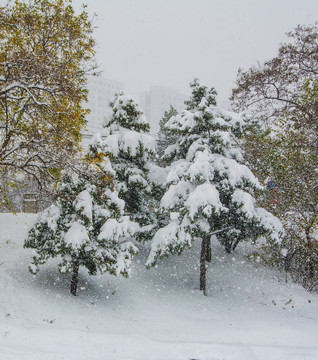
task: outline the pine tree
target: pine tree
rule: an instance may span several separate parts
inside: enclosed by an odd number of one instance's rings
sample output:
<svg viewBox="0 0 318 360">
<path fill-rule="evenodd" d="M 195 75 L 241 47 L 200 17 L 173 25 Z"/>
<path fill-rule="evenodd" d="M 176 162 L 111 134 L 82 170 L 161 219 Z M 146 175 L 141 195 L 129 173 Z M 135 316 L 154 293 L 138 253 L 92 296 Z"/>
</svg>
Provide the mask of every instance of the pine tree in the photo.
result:
<svg viewBox="0 0 318 360">
<path fill-rule="evenodd" d="M 159 258 L 171 254 L 179 254 L 187 247 L 191 247 L 194 240 L 201 240 L 200 288 L 206 295 L 206 262 L 211 260 L 210 236 L 216 233 L 219 240 L 229 252 L 234 249 L 241 240 L 249 240 L 255 241 L 260 235 L 269 235 L 272 241 L 278 241 L 281 225 L 279 220 L 263 209 L 257 207 L 254 195 L 255 190 L 260 187 L 258 181 L 245 164 L 241 151 L 233 145 L 236 139 L 242 132 L 249 122 L 237 114 L 219 109 L 216 105 L 215 90 L 202 86 L 195 80 L 191 85 L 193 94 L 187 103 L 187 108 L 182 114 L 172 117 L 165 126 L 177 134 L 179 140 L 176 147 L 174 160 L 167 178 L 167 190 L 161 200 L 161 207 L 170 213 L 170 221 L 166 226 L 158 230 L 153 239 L 151 251 L 146 266 L 154 265 Z"/>
<path fill-rule="evenodd" d="M 137 222 L 146 232 L 140 231 L 137 236 L 140 240 L 147 232 L 154 219 L 152 196 L 152 187 L 149 178 L 149 171 L 148 167 L 149 161 L 153 158 L 155 151 L 155 141 L 153 137 L 147 134 L 150 127 L 139 107 L 130 96 L 120 93 L 115 95 L 115 99 L 110 104 L 112 111 L 112 116 L 105 125 L 109 132 L 104 142 L 106 149 L 106 153 L 110 157 L 115 174 L 116 187 L 120 196 L 125 202 L 125 212 L 131 216 L 132 220 Z"/>
<path fill-rule="evenodd" d="M 123 215 L 125 204 L 123 200 L 119 198 L 113 184 L 113 173 L 108 160 L 103 160 L 103 155 L 99 152 L 99 156 L 95 156 L 93 161 L 89 160 L 89 165 L 81 164 L 81 169 L 79 173 L 63 174 L 57 186 L 55 203 L 42 213 L 29 233 L 24 245 L 25 247 L 34 249 L 36 253 L 29 269 L 35 275 L 39 270 L 39 266 L 44 264 L 51 258 L 59 258 L 60 262 L 58 266 L 60 273 L 72 272 L 71 293 L 76 296 L 79 267 L 83 266 L 87 269 L 90 275 L 95 275 L 98 270 L 102 273 L 107 272 L 114 275 L 128 276 L 133 255 L 137 253 L 137 248 L 125 238 L 130 236 L 138 229 L 138 225 L 130 221 L 129 217 Z M 96 149 L 92 148 L 90 154 L 97 153 Z"/>
<path fill-rule="evenodd" d="M 176 134 L 174 134 L 166 128 L 166 125 L 172 116 L 176 116 L 178 113 L 176 109 L 172 106 L 170 106 L 170 109 L 164 113 L 164 115 L 159 123 L 160 127 L 158 134 L 157 148 L 158 160 L 158 164 L 162 166 L 166 166 L 170 164 L 170 161 L 173 156 L 174 145 L 176 144 L 177 138 Z"/>
</svg>

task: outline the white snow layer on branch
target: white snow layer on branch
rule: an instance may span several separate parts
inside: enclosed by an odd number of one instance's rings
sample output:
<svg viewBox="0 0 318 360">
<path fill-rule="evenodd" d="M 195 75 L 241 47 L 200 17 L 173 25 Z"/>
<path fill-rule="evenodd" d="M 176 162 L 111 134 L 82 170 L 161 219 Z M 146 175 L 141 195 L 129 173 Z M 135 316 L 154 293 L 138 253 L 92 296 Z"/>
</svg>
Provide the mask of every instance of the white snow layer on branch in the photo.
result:
<svg viewBox="0 0 318 360">
<path fill-rule="evenodd" d="M 114 204 L 117 206 L 120 211 L 123 211 L 125 206 L 125 201 L 121 199 L 118 197 L 118 193 L 116 190 L 106 189 L 105 192 L 106 195 L 109 199 L 109 205 Z"/>
<path fill-rule="evenodd" d="M 241 211 L 245 214 L 250 218 L 254 217 L 258 219 L 265 228 L 270 231 L 270 238 L 276 242 L 280 242 L 281 238 L 284 233 L 283 225 L 279 219 L 269 212 L 263 208 L 254 207 L 256 203 L 254 198 L 248 193 L 240 189 L 234 191 L 232 197 L 232 201 L 242 205 Z"/>
<path fill-rule="evenodd" d="M 168 174 L 166 180 L 166 184 L 172 183 L 176 183 L 178 181 L 183 177 L 187 170 L 190 164 L 191 163 L 184 160 L 179 160 L 172 164 L 171 169 Z"/>
<path fill-rule="evenodd" d="M 127 273 L 127 275 L 130 275 L 131 269 L 132 258 L 132 254 L 134 254 L 138 253 L 138 248 L 131 242 L 125 242 L 121 244 L 120 245 L 120 251 L 118 254 L 116 264 L 116 274 L 117 276 L 121 274 Z"/>
<path fill-rule="evenodd" d="M 189 216 L 192 220 L 202 207 L 207 207 L 205 212 L 209 212 L 211 216 L 213 210 L 217 212 L 221 210 L 225 210 L 220 201 L 219 193 L 214 185 L 207 183 L 203 183 L 205 184 L 200 185 L 195 188 L 193 192 L 191 192 L 188 198 L 185 203 L 185 205 L 189 211 Z"/>
<path fill-rule="evenodd" d="M 240 114 L 225 110 L 216 106 L 211 105 L 210 107 L 205 109 L 205 112 L 210 114 L 214 117 L 212 121 L 222 127 L 227 126 L 239 126 L 241 129 L 246 123 L 243 114 Z M 198 111 L 194 112 L 192 111 L 184 110 L 181 114 L 174 116 L 166 123 L 165 127 L 171 130 L 190 130 L 194 128 L 197 124 L 196 118 L 200 118 L 202 115 L 202 111 Z"/>
<path fill-rule="evenodd" d="M 229 147 L 231 142 L 230 132 L 228 131 L 215 130 L 212 135 L 213 137 L 220 138 L 223 143 L 226 147 Z"/>
<path fill-rule="evenodd" d="M 151 163 L 147 163 L 149 164 L 146 164 L 146 168 L 149 172 L 149 180 L 155 184 L 158 185 L 163 185 L 165 182 L 169 171 L 169 167 L 164 168 Z"/>
<path fill-rule="evenodd" d="M 232 201 L 237 204 L 242 205 L 241 211 L 249 218 L 253 218 L 256 214 L 255 207 L 255 200 L 253 196 L 252 196 L 248 193 L 240 189 L 236 189 L 233 194 L 232 197 Z"/>
<path fill-rule="evenodd" d="M 76 221 L 72 225 L 67 232 L 64 240 L 66 244 L 71 246 L 74 249 L 78 249 L 83 245 L 89 242 L 90 241 L 89 236 L 87 232 L 87 230 L 85 226 Z"/>
<path fill-rule="evenodd" d="M 228 124 L 231 126 L 238 126 L 242 128 L 247 122 L 245 118 L 244 113 L 237 113 L 227 110 L 221 108 L 217 106 L 213 108 L 213 112 L 215 117 L 218 118 L 223 118 L 226 122 Z"/>
<path fill-rule="evenodd" d="M 126 111 L 125 113 L 122 107 L 126 106 L 132 101 L 132 97 L 131 96 L 122 94 L 118 94 L 118 95 L 113 105 L 113 110 L 117 110 L 118 114 L 125 115 Z M 137 105 L 136 106 L 137 108 Z"/>
<path fill-rule="evenodd" d="M 151 249 L 148 259 L 145 266 L 150 266 L 154 264 L 157 257 L 163 256 L 169 253 L 169 245 L 172 243 L 177 243 L 178 239 L 177 235 L 179 227 L 177 221 L 172 221 L 166 226 L 158 230 L 152 240 Z"/>
<path fill-rule="evenodd" d="M 220 127 L 224 127 L 228 126 L 228 123 L 221 117 L 217 117 L 215 118 L 214 119 L 214 123 L 220 126 Z"/>
<path fill-rule="evenodd" d="M 57 228 L 57 220 L 59 219 L 60 215 L 60 208 L 55 205 L 51 205 L 39 215 L 39 222 L 44 223 L 46 223 L 49 228 L 53 231 L 55 231 Z"/>
<path fill-rule="evenodd" d="M 215 169 L 219 172 L 221 176 L 226 175 L 229 185 L 233 186 L 241 185 L 244 179 L 250 182 L 254 186 L 260 189 L 262 188 L 258 180 L 247 166 L 240 164 L 236 161 L 234 159 L 230 159 L 218 154 L 212 154 L 213 160 L 213 165 Z"/>
<path fill-rule="evenodd" d="M 165 124 L 165 128 L 172 130 L 180 130 L 182 131 L 187 129 L 191 129 L 197 125 L 197 123 L 195 119 L 195 113 L 185 110 L 180 115 L 172 116 L 169 121 Z"/>
<path fill-rule="evenodd" d="M 110 175 L 115 176 L 116 174 L 117 173 L 113 170 L 111 162 L 109 158 L 104 158 L 103 161 L 102 166 L 103 164 L 103 170 L 109 173 Z"/>
<path fill-rule="evenodd" d="M 149 188 L 148 183 L 145 179 L 144 177 L 139 174 L 131 174 L 128 179 L 129 184 L 131 185 L 136 184 L 136 183 L 141 185 L 144 188 Z"/>
<path fill-rule="evenodd" d="M 238 185 L 243 185 L 244 179 L 257 188 L 261 189 L 262 188 L 257 178 L 256 178 L 248 167 L 239 163 L 235 160 L 231 159 L 219 154 L 212 154 L 207 147 L 204 151 L 198 151 L 197 148 L 206 147 L 204 144 L 195 143 L 189 150 L 188 155 L 189 160 L 193 157 L 192 161 L 179 160 L 172 165 L 170 171 L 167 176 L 166 183 L 175 183 L 186 176 L 192 181 L 198 178 L 202 180 L 204 179 L 209 182 L 213 180 L 215 172 L 216 170 L 221 176 L 225 176 L 227 179 L 222 181 L 230 186 L 234 187 Z M 191 150 L 196 150 L 195 152 Z"/>
<path fill-rule="evenodd" d="M 141 144 L 147 152 L 151 152 L 155 150 L 155 139 L 150 135 L 127 129 L 120 127 L 118 131 L 113 134 L 108 136 L 105 140 L 105 144 L 106 144 L 108 148 L 107 150 L 115 156 L 117 156 L 120 150 L 126 152 L 130 151 L 131 155 L 135 156 L 140 145 Z"/>
<path fill-rule="evenodd" d="M 259 219 L 264 225 L 271 233 L 271 237 L 274 241 L 279 243 L 284 235 L 285 233 L 283 226 L 280 220 L 272 214 L 263 208 L 256 208 L 256 215 Z"/>
<path fill-rule="evenodd" d="M 178 239 L 177 235 L 179 226 L 177 221 L 172 221 L 166 226 L 158 230 L 152 240 L 152 244 L 150 253 L 147 261 L 145 266 L 150 266 L 154 264 L 157 257 L 163 256 L 170 253 L 169 247 L 173 244 L 178 244 Z"/>
<path fill-rule="evenodd" d="M 179 147 L 179 145 L 177 144 L 172 144 L 174 145 L 170 145 L 165 149 L 164 154 L 165 157 L 168 157 L 172 155 L 176 152 L 178 151 Z"/>
<path fill-rule="evenodd" d="M 181 224 L 179 224 L 178 213 L 172 213 L 170 223 L 157 231 L 152 240 L 151 250 L 146 263 L 146 266 L 151 266 L 155 264 L 158 258 L 171 254 L 171 252 L 176 253 L 180 253 L 186 247 L 191 247 L 193 239 L 190 233 L 184 230 L 190 225 L 188 218 L 182 220 Z"/>
<path fill-rule="evenodd" d="M 92 198 L 90 194 L 87 190 L 85 190 L 78 194 L 78 195 L 75 200 L 75 208 L 78 212 L 79 211 L 91 221 L 92 221 L 92 212 L 93 202 Z"/>
<path fill-rule="evenodd" d="M 193 188 L 193 185 L 187 181 L 180 181 L 176 184 L 172 184 L 164 195 L 161 200 L 161 207 L 167 209 L 172 209 L 179 204 L 182 204 L 187 198 L 191 188 Z"/>
<path fill-rule="evenodd" d="M 104 142 L 102 138 L 100 133 L 98 132 L 96 133 L 95 133 L 89 143 L 90 146 L 97 148 L 102 148 L 104 146 Z"/>
<path fill-rule="evenodd" d="M 120 242 L 123 238 L 133 234 L 140 229 L 139 228 L 138 224 L 131 221 L 128 216 L 123 216 L 119 221 L 116 219 L 108 219 L 104 224 L 101 229 L 100 233 L 98 236 L 98 240 L 102 241 L 105 240 L 112 240 L 116 242 Z"/>
<path fill-rule="evenodd" d="M 193 181 L 198 177 L 203 178 L 208 181 L 212 181 L 214 177 L 214 171 L 213 166 L 210 160 L 210 155 L 209 151 L 205 150 L 206 151 L 200 151 L 196 153 L 193 163 L 192 163 L 187 171 L 187 175 L 188 173 L 191 181 Z"/>
</svg>

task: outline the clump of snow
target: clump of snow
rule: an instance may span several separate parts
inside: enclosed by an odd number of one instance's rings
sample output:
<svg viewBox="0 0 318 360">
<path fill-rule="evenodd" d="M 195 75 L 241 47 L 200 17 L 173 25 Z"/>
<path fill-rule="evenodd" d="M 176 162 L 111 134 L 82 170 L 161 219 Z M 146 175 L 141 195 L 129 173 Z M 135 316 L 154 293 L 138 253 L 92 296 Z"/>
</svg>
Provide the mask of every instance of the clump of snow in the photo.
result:
<svg viewBox="0 0 318 360">
<path fill-rule="evenodd" d="M 64 240 L 67 246 L 71 246 L 73 249 L 77 249 L 81 248 L 85 244 L 89 243 L 90 239 L 85 226 L 76 221 L 71 226 L 65 235 L 65 236 Z"/>
<path fill-rule="evenodd" d="M 120 245 L 120 251 L 117 257 L 116 266 L 116 274 L 117 276 L 124 273 L 128 276 L 130 275 L 131 271 L 131 264 L 132 262 L 131 257 L 131 253 L 136 254 L 138 253 L 138 249 L 133 243 L 128 241 L 121 244 Z"/>
<path fill-rule="evenodd" d="M 131 130 L 121 127 L 119 127 L 117 131 L 110 135 L 106 137 L 104 142 L 107 147 L 107 151 L 115 156 L 119 155 L 119 151 L 128 152 L 133 156 L 136 156 L 137 152 L 142 144 L 145 151 L 152 152 L 155 150 L 155 139 L 150 135 Z"/>
<path fill-rule="evenodd" d="M 170 219 L 173 220 L 178 220 L 178 219 L 180 215 L 180 213 L 176 212 L 170 212 Z"/>
<path fill-rule="evenodd" d="M 195 216 L 197 214 L 199 209 L 205 206 L 210 205 L 210 209 L 218 212 L 224 209 L 221 202 L 220 203 L 219 193 L 214 185 L 209 183 L 205 183 L 200 185 L 195 188 L 193 192 L 191 192 L 188 198 L 185 203 L 185 205 L 189 210 L 189 215 L 192 220 Z M 208 215 L 212 215 L 212 212 Z"/>
<path fill-rule="evenodd" d="M 111 240 L 115 242 L 119 242 L 122 238 L 133 234 L 139 230 L 138 224 L 130 221 L 129 216 L 123 216 L 120 221 L 116 219 L 111 218 L 107 220 L 101 228 L 100 234 L 98 236 L 98 240 Z"/>
<path fill-rule="evenodd" d="M 111 162 L 109 158 L 105 158 L 103 162 L 103 170 L 110 174 L 110 175 L 115 176 L 116 173 L 115 172 L 112 167 L 112 166 Z"/>
<path fill-rule="evenodd" d="M 225 131 L 218 130 L 214 131 L 212 136 L 215 137 L 220 138 L 223 143 L 225 147 L 229 147 L 231 142 L 230 132 L 229 131 Z"/>
<path fill-rule="evenodd" d="M 171 117 L 165 125 L 166 128 L 172 130 L 182 130 L 191 129 L 196 126 L 195 114 L 192 112 L 185 110 L 182 114 L 174 116 Z"/>
<path fill-rule="evenodd" d="M 55 231 L 57 227 L 57 221 L 60 216 L 60 209 L 54 204 L 48 207 L 48 208 L 39 215 L 39 221 L 45 223 L 47 223 L 48 227 L 52 230 Z"/>
<path fill-rule="evenodd" d="M 165 183 L 169 171 L 169 167 L 165 168 L 158 166 L 152 163 L 148 163 L 146 166 L 146 168 L 149 172 L 149 180 L 154 183 L 158 185 L 161 185 Z"/>
<path fill-rule="evenodd" d="M 118 195 L 118 191 L 109 189 L 106 189 L 105 192 L 108 198 L 109 205 L 114 204 L 122 211 L 124 210 L 125 204 L 124 200 L 120 199 Z"/>
<path fill-rule="evenodd" d="M 218 171 L 221 176 L 225 175 L 230 186 L 234 187 L 243 185 L 243 181 L 246 180 L 253 186 L 260 189 L 262 188 L 258 180 L 247 166 L 239 163 L 236 160 L 228 158 L 222 155 L 216 154 L 212 154 L 213 160 L 213 164 L 216 171 Z"/>
<path fill-rule="evenodd" d="M 191 188 L 193 187 L 189 182 L 185 181 L 180 181 L 176 184 L 172 184 L 164 195 L 161 200 L 161 206 L 166 209 L 170 209 L 181 203 L 186 199 Z"/>
<path fill-rule="evenodd" d="M 226 121 L 221 117 L 215 117 L 214 120 L 215 124 L 219 125 L 221 127 L 228 127 L 228 125 Z"/>
<path fill-rule="evenodd" d="M 179 240 L 177 236 L 179 225 L 177 221 L 171 221 L 168 225 L 158 230 L 155 235 L 152 241 L 152 245 L 151 250 L 146 263 L 146 266 L 151 266 L 155 261 L 156 257 L 161 257 L 170 252 L 171 246 L 176 246 Z"/>
<path fill-rule="evenodd" d="M 118 138 L 118 134 L 112 134 L 114 135 L 109 135 L 105 140 L 105 144 L 107 147 L 107 151 L 114 155 L 115 156 L 117 156 L 119 152 L 119 146 L 120 146 Z"/>
<path fill-rule="evenodd" d="M 75 206 L 76 210 L 81 212 L 84 216 L 86 216 L 89 221 L 92 221 L 92 212 L 93 202 L 90 194 L 86 189 L 78 194 L 75 200 Z"/>
<path fill-rule="evenodd" d="M 195 181 L 198 178 L 202 178 L 205 180 L 212 181 L 214 177 L 214 169 L 212 164 L 210 160 L 210 153 L 206 150 L 204 151 L 200 151 L 196 152 L 195 157 L 193 161 L 187 171 L 187 175 L 188 173 L 191 181 Z"/>
<path fill-rule="evenodd" d="M 177 161 L 173 164 L 172 165 L 170 170 L 168 174 L 166 179 L 166 183 L 174 183 L 180 180 L 185 173 L 188 168 L 190 164 L 188 162 L 180 160 L 181 161 Z"/>
<path fill-rule="evenodd" d="M 102 138 L 100 133 L 98 132 L 96 133 L 94 133 L 90 141 L 90 145 L 96 148 L 101 147 L 103 146 L 104 142 Z"/>
<path fill-rule="evenodd" d="M 256 215 L 265 226 L 271 233 L 271 237 L 273 241 L 280 243 L 282 238 L 283 237 L 285 233 L 282 222 L 276 217 L 272 214 L 263 208 L 256 208 Z"/>
<path fill-rule="evenodd" d="M 128 183 L 133 185 L 135 183 L 139 183 L 142 187 L 146 188 L 148 187 L 148 183 L 144 177 L 139 174 L 131 174 L 128 179 Z"/>
<path fill-rule="evenodd" d="M 252 196 L 248 193 L 240 189 L 236 189 L 233 194 L 232 197 L 232 201 L 235 203 L 239 203 L 237 204 L 242 205 L 241 210 L 244 214 L 246 214 L 249 218 L 253 218 L 256 214 L 255 209 L 255 200 L 253 196 Z"/>
</svg>

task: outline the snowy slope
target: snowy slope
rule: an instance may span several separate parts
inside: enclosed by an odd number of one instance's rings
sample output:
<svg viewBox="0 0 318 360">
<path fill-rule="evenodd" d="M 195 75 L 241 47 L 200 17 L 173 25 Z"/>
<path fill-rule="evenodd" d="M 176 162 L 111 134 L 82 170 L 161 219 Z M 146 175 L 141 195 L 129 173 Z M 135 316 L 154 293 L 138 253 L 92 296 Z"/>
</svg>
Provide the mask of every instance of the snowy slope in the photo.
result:
<svg viewBox="0 0 318 360">
<path fill-rule="evenodd" d="M 76 360 L 171 360 L 187 359 L 214 360 L 314 359 L 318 359 L 318 296 L 307 292 L 297 285 L 285 283 L 275 271 L 250 264 L 244 257 L 244 247 L 240 247 L 235 254 L 227 255 L 217 243 L 213 244 L 213 261 L 208 272 L 208 296 L 204 297 L 198 290 L 199 248 L 178 257 L 171 257 L 160 262 L 157 268 L 145 269 L 146 251 L 141 251 L 133 267 L 131 279 L 117 278 L 106 275 L 90 277 L 83 271 L 80 276 L 78 298 L 69 294 L 70 276 L 58 274 L 53 261 L 43 267 L 35 278 L 26 269 L 33 252 L 22 248 L 23 240 L 30 225 L 35 219 L 34 215 L 20 214 L 16 216 L 8 214 L 0 214 L 1 231 L 0 236 L 0 360 L 7 360 Z"/>
</svg>

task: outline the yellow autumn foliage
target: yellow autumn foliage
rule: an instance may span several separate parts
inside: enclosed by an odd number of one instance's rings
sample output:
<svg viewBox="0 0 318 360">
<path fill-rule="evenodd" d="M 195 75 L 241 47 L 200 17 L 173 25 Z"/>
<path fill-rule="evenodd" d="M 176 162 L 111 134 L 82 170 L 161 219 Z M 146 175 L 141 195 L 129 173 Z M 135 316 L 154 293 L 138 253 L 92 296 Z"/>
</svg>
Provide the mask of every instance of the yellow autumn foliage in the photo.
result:
<svg viewBox="0 0 318 360">
<path fill-rule="evenodd" d="M 76 15 L 70 0 L 31 0 L 26 2 L 17 0 L 0 7 L 0 170 L 2 181 L 21 170 L 43 184 L 50 173 L 49 169 L 65 167 L 77 151 L 81 138 L 81 131 L 85 125 L 85 116 L 89 110 L 82 108 L 88 94 L 85 86 L 87 74 L 95 71 L 94 54 L 94 40 L 92 36 L 92 24 L 85 9 Z"/>
</svg>

